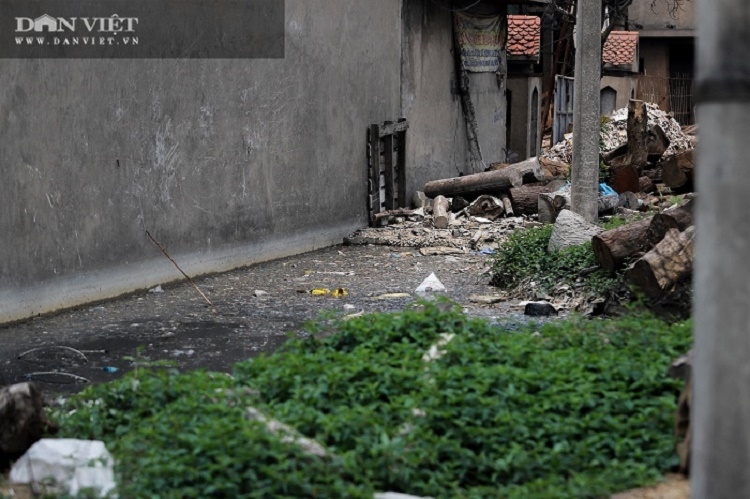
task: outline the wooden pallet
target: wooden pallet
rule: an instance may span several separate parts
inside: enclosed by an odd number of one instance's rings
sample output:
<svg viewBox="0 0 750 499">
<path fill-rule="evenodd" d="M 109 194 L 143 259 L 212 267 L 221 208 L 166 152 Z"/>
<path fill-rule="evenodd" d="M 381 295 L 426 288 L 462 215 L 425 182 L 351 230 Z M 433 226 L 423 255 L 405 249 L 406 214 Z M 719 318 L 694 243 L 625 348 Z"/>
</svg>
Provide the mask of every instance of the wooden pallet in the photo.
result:
<svg viewBox="0 0 750 499">
<path fill-rule="evenodd" d="M 368 192 L 367 203 L 370 225 L 373 226 L 379 223 L 375 215 L 382 212 L 399 208 L 407 208 L 409 204 L 406 195 L 406 172 L 405 161 L 407 120 L 403 118 L 395 123 L 388 121 L 383 123 L 370 125 L 367 131 Z"/>
</svg>

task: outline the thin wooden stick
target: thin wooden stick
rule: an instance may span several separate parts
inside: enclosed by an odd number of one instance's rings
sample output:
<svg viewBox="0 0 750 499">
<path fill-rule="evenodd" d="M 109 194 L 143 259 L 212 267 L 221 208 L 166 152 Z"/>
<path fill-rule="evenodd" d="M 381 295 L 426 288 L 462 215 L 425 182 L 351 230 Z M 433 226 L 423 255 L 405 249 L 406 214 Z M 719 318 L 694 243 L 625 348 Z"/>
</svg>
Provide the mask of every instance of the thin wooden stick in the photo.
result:
<svg viewBox="0 0 750 499">
<path fill-rule="evenodd" d="M 171 258 L 164 247 L 157 241 L 153 237 L 147 230 L 145 233 L 151 240 L 163 253 L 174 265 L 188 280 L 202 297 L 209 305 L 209 306 L 214 307 L 212 303 L 200 289 L 189 275 L 185 273 L 175 261 L 175 260 Z"/>
</svg>

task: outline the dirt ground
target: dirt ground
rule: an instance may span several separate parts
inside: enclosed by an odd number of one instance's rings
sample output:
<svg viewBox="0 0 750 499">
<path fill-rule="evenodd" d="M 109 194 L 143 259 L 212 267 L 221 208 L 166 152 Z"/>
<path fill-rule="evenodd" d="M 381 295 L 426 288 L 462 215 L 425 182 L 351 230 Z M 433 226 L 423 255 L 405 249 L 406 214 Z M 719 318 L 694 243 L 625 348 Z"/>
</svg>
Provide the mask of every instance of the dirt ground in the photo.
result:
<svg viewBox="0 0 750 499">
<path fill-rule="evenodd" d="M 392 248 L 381 246 L 337 246 L 222 274 L 196 279 L 197 283 L 214 305 L 215 314 L 190 284 L 185 283 L 163 287 L 163 293 L 141 292 L 120 299 L 0 327 L 0 385 L 31 379 L 39 383 L 49 398 L 80 390 L 89 383 L 111 380 L 133 369 L 133 357 L 142 363 L 167 359 L 183 370 L 200 368 L 228 371 L 233 363 L 277 348 L 287 339 L 288 332 L 302 332 L 304 323 L 325 311 L 347 314 L 378 311 L 399 311 L 417 298 L 413 291 L 433 271 L 448 289 L 447 296 L 463 305 L 471 316 L 510 317 L 523 322 L 522 308 L 515 301 L 488 305 L 471 302 L 471 295 L 495 295 L 499 290 L 487 285 L 486 255 L 423 256 L 411 248 Z M 317 288 L 344 288 L 349 294 L 342 298 L 312 296 L 307 292 Z M 409 293 L 406 297 L 381 297 L 390 293 Z M 268 293 L 256 298 L 255 290 Z"/>
</svg>

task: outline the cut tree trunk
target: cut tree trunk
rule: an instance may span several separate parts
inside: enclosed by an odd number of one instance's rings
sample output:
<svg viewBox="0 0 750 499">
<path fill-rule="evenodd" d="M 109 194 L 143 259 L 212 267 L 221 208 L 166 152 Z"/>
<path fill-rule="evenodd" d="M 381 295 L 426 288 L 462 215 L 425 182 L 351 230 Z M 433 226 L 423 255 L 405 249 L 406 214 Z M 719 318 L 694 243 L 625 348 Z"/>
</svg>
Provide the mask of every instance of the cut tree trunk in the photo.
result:
<svg viewBox="0 0 750 499">
<path fill-rule="evenodd" d="M 655 125 L 648 130 L 646 143 L 647 147 L 648 161 L 652 163 L 656 163 L 661 158 L 668 148 L 671 142 L 662 128 L 658 125 Z"/>
<path fill-rule="evenodd" d="M 486 195 L 482 195 L 472 202 L 467 209 L 468 213 L 473 216 L 477 216 L 486 218 L 493 220 L 503 215 L 504 211 L 504 206 L 502 201 L 494 196 Z"/>
<path fill-rule="evenodd" d="M 648 162 L 648 151 L 647 140 L 648 136 L 647 121 L 647 110 L 644 102 L 631 99 L 628 106 L 628 114 L 627 131 L 628 139 L 624 155 L 620 147 L 611 154 L 618 153 L 616 157 L 608 156 L 610 167 L 610 186 L 619 194 L 626 192 L 637 192 L 639 188 L 639 178 L 641 172 Z"/>
<path fill-rule="evenodd" d="M 433 202 L 433 220 L 435 228 L 440 229 L 447 229 L 450 221 L 449 214 L 449 202 L 444 196 L 438 195 Z"/>
<path fill-rule="evenodd" d="M 521 175 L 523 184 L 535 183 L 536 182 L 543 181 L 545 177 L 540 161 L 537 157 L 533 157 L 518 163 L 510 164 L 499 164 L 490 168 L 496 171 L 513 170 L 518 171 Z"/>
<path fill-rule="evenodd" d="M 505 193 L 503 193 L 498 196 L 503 203 L 504 213 L 506 217 L 511 217 L 515 216 L 515 214 L 512 206 L 512 202 L 509 195 Z"/>
<path fill-rule="evenodd" d="M 612 164 L 610 171 L 610 178 L 608 182 L 612 189 L 619 194 L 626 192 L 633 192 L 638 191 L 640 187 L 639 180 L 639 174 L 636 168 L 630 164 L 616 165 Z"/>
<path fill-rule="evenodd" d="M 646 293 L 649 297 L 654 299 L 661 298 L 667 295 L 681 282 L 687 279 L 692 275 L 693 261 L 693 244 L 695 229 L 692 225 L 682 233 L 675 229 L 670 229 L 661 241 L 650 251 L 635 263 L 625 272 L 625 279 Z"/>
<path fill-rule="evenodd" d="M 648 193 L 655 192 L 656 188 L 652 180 L 647 176 L 643 176 L 639 178 L 639 188 L 638 192 Z"/>
<path fill-rule="evenodd" d="M 648 161 L 648 147 L 647 142 L 648 136 L 647 109 L 644 101 L 630 99 L 628 106 L 627 135 L 627 151 L 626 153 L 611 160 L 611 165 L 614 170 L 626 166 L 633 168 L 636 172 L 636 183 L 641 171 L 646 165 Z M 626 190 L 634 191 L 634 187 Z"/>
<path fill-rule="evenodd" d="M 544 223 L 554 223 L 562 210 L 570 207 L 570 191 L 564 192 L 554 191 L 556 192 L 543 192 L 538 195 L 538 202 L 539 222 Z"/>
<path fill-rule="evenodd" d="M 548 183 L 529 184 L 510 189 L 509 193 L 511 202 L 513 207 L 513 212 L 517 215 L 529 215 L 537 213 L 539 208 L 538 199 L 539 194 L 544 193 L 553 193 L 557 191 L 567 183 L 562 180 L 553 180 Z"/>
<path fill-rule="evenodd" d="M 663 183 L 675 191 L 690 191 L 693 187 L 694 170 L 695 166 L 694 161 L 695 155 L 694 150 L 689 150 L 673 156 L 661 163 L 662 177 Z"/>
<path fill-rule="evenodd" d="M 517 170 L 508 168 L 495 171 L 483 172 L 464 176 L 428 182 L 425 186 L 424 191 L 427 196 L 433 198 L 440 195 L 449 197 L 458 196 L 466 196 L 477 195 L 487 193 L 497 193 L 501 191 L 506 191 L 512 187 L 517 187 L 523 184 L 523 175 Z"/>
<path fill-rule="evenodd" d="M 544 158 L 539 158 L 541 166 L 546 178 L 566 177 L 570 171 L 571 166 L 569 164 Z"/>
<path fill-rule="evenodd" d="M 597 260 L 606 271 L 613 272 L 624 265 L 627 259 L 640 253 L 644 253 L 650 249 L 647 237 L 647 231 L 651 218 L 605 231 L 592 238 L 592 247 Z"/>
<path fill-rule="evenodd" d="M 538 212 L 538 202 L 539 194 L 552 192 L 549 186 L 540 184 L 530 184 L 510 189 L 510 197 L 513 208 L 513 212 L 517 215 L 530 215 Z"/>
<path fill-rule="evenodd" d="M 674 207 L 654 216 L 648 229 L 647 235 L 649 242 L 652 246 L 660 242 L 670 229 L 676 229 L 681 232 L 694 224 L 694 219 L 693 215 L 694 207 L 694 199 L 690 199 L 679 204 Z"/>
</svg>

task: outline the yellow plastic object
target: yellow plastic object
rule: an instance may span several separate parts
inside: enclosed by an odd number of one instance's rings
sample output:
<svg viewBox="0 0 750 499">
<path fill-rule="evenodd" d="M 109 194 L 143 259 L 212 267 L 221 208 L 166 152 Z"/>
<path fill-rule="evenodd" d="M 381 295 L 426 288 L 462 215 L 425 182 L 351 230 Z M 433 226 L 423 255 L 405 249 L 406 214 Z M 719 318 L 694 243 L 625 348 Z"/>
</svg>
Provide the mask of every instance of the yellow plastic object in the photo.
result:
<svg viewBox="0 0 750 499">
<path fill-rule="evenodd" d="M 325 296 L 331 293 L 329 289 L 321 288 L 316 288 L 311 291 L 311 295 L 314 296 Z"/>
<path fill-rule="evenodd" d="M 335 297 L 344 297 L 348 295 L 348 292 L 343 288 L 337 288 L 337 289 L 333 291 L 332 295 Z"/>
</svg>

